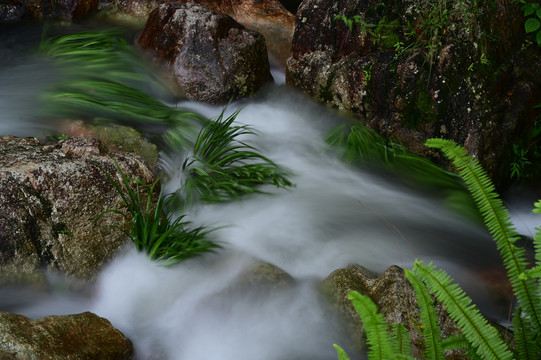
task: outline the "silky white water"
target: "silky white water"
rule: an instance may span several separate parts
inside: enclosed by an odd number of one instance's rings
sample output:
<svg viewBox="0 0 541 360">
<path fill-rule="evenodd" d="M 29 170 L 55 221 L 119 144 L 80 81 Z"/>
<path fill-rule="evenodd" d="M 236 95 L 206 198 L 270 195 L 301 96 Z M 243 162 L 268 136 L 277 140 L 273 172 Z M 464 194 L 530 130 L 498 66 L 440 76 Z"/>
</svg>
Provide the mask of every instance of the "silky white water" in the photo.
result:
<svg viewBox="0 0 541 360">
<path fill-rule="evenodd" d="M 336 113 L 281 84 L 267 88 L 254 98 L 229 105 L 229 114 L 242 106 L 237 123 L 251 126 L 259 135 L 244 138 L 277 164 L 290 170 L 295 187 L 288 189 L 265 188 L 271 194 L 253 196 L 228 204 L 199 206 L 187 214 L 193 224 L 219 228 L 210 235 L 224 246 L 222 250 L 166 269 L 129 247 L 103 271 L 90 295 L 80 296 L 61 291 L 39 297 L 23 289 L 15 289 L 0 296 L 0 305 L 32 317 L 88 311 L 92 311 L 108 319 L 134 342 L 138 359 L 222 359 L 336 359 L 332 343 L 342 344 L 347 348 L 347 338 L 319 295 L 317 284 L 334 270 L 355 263 L 380 273 L 393 264 L 410 268 L 416 257 L 432 261 L 452 274 L 476 301 L 484 306 L 488 314 L 498 316 L 484 292 L 484 285 L 477 273 L 481 270 L 499 264 L 494 243 L 479 224 L 474 224 L 446 209 L 441 199 L 404 186 L 394 178 L 387 178 L 345 164 L 323 143 L 324 134 L 335 125 L 346 120 Z M 284 270 L 295 279 L 295 286 L 266 295 L 235 287 L 238 276 L 258 262 L 267 262 Z M 11 101 L 0 100 L 0 135 L 34 135 L 51 124 L 37 124 L 16 99 Z M 172 176 L 166 189 L 173 192 L 181 180 L 179 168 L 187 154 L 167 154 L 162 154 L 161 165 Z M 23 74 L 0 69 L 0 76 L 18 85 L 9 85 L 14 94 L 25 93 L 28 83 L 10 79 L 29 79 Z M 179 107 L 192 109 L 210 118 L 217 117 L 223 108 L 180 102 Z M 31 96 L 49 79 L 46 72 L 28 87 Z M 0 95 L 9 93 L 7 83 L 1 82 Z"/>
</svg>

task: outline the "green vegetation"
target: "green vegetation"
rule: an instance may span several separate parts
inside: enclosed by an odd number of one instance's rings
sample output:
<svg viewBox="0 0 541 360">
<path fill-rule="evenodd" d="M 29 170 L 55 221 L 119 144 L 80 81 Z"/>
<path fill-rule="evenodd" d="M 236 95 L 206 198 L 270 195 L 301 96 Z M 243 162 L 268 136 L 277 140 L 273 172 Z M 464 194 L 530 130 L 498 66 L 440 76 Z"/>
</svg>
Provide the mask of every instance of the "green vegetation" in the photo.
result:
<svg viewBox="0 0 541 360">
<path fill-rule="evenodd" d="M 469 358 L 490 359 L 537 359 L 541 357 L 541 346 L 537 340 L 541 333 L 541 300 L 539 293 L 541 274 L 541 228 L 537 228 L 537 233 L 534 238 L 535 256 L 535 265 L 530 268 L 523 248 L 514 245 L 519 238 L 510 222 L 510 215 L 495 192 L 495 188 L 477 160 L 467 154 L 465 149 L 449 140 L 439 139 L 429 139 L 425 145 L 441 150 L 452 161 L 466 184 L 483 216 L 487 228 L 495 240 L 518 303 L 513 315 L 513 347 L 503 341 L 495 328 L 489 324 L 469 298 L 444 270 L 436 269 L 431 263 L 426 266 L 420 261 L 416 260 L 413 271 L 406 270 L 406 276 L 413 286 L 420 306 L 425 350 L 424 357 L 428 359 L 444 359 L 444 350 L 455 348 L 467 350 Z M 369 359 L 406 359 L 413 358 L 411 352 L 389 352 L 389 348 L 401 340 L 395 335 L 387 334 L 387 325 L 369 297 L 353 292 L 349 296 L 365 327 L 367 335 L 367 341 L 370 346 L 368 355 Z M 439 337 L 440 331 L 435 320 L 434 306 L 430 294 L 442 303 L 463 334 L 458 337 L 450 337 L 441 341 Z M 337 346 L 339 359 L 349 359 L 344 351 Z M 541 200 L 535 203 L 534 213 L 541 213 Z"/>
<path fill-rule="evenodd" d="M 428 160 L 414 154 L 399 143 L 385 138 L 366 126 L 361 124 L 339 125 L 327 133 L 325 140 L 330 146 L 337 151 L 339 156 L 351 165 L 371 166 L 375 170 L 390 172 L 399 176 L 398 180 L 412 186 L 443 195 L 449 208 L 459 214 L 466 215 L 472 219 L 480 219 L 479 215 L 468 192 L 455 174 L 444 170 Z M 383 168 L 377 165 L 384 164 Z"/>
<path fill-rule="evenodd" d="M 161 184 L 158 179 L 151 187 L 138 179 L 128 179 L 121 169 L 122 184 L 115 182 L 111 175 L 106 172 L 108 178 L 120 195 L 127 213 L 122 209 L 114 209 L 102 213 L 100 217 L 110 213 L 120 214 L 130 219 L 130 231 L 125 233 L 133 240 L 138 251 L 145 251 L 150 258 L 169 265 L 218 248 L 217 244 L 207 239 L 209 231 L 202 227 L 192 228 L 190 222 L 184 220 L 185 216 L 176 213 L 197 201 L 210 202 L 221 202 L 237 199 L 246 194 L 263 193 L 259 186 L 268 184 L 280 187 L 293 186 L 287 178 L 287 172 L 261 154 L 253 147 L 237 139 L 241 136 L 256 135 L 249 127 L 232 125 L 239 111 L 224 120 L 224 112 L 214 121 L 185 110 L 170 107 L 145 90 L 150 86 L 156 93 L 162 90 L 158 79 L 151 77 L 135 52 L 115 30 L 102 30 L 60 36 L 42 41 L 40 52 L 55 60 L 66 76 L 63 80 L 43 93 L 44 113 L 54 118 L 72 117 L 104 122 L 120 122 L 158 128 L 160 136 L 163 130 L 166 143 L 177 152 L 190 153 L 182 167 L 186 177 L 181 189 L 173 194 L 156 193 Z"/>
<path fill-rule="evenodd" d="M 526 33 L 532 34 L 532 35 L 539 46 L 541 47 L 541 5 L 537 2 L 529 2 L 525 0 L 514 0 L 515 3 L 521 4 L 521 8 L 524 14 L 525 20 L 524 26 Z"/>
<path fill-rule="evenodd" d="M 43 113 L 47 116 L 57 118 L 68 117 L 106 122 L 123 122 L 142 125 L 161 124 L 178 127 L 193 128 L 206 120 L 192 112 L 169 107 L 142 89 L 152 88 L 157 93 L 164 92 L 159 80 L 148 75 L 148 71 L 140 61 L 140 57 L 115 30 L 101 30 L 84 32 L 54 37 L 42 41 L 40 52 L 46 56 L 52 58 L 65 76 L 63 81 L 50 88 L 42 94 Z"/>
<path fill-rule="evenodd" d="M 186 175 L 184 186 L 185 198 L 190 204 L 196 199 L 206 203 L 211 203 L 229 201 L 244 195 L 263 192 L 258 188 L 266 183 L 280 187 L 289 187 L 293 185 L 287 178 L 287 173 L 273 162 L 259 153 L 256 148 L 236 139 L 242 136 L 255 134 L 248 126 L 235 126 L 233 123 L 239 111 L 224 119 L 224 110 L 216 120 L 208 123 L 201 131 L 195 142 L 193 154 L 185 160 L 182 169 Z"/>
<path fill-rule="evenodd" d="M 106 170 L 102 169 L 121 197 L 124 205 L 127 209 L 129 216 L 121 209 L 113 209 L 102 213 L 98 219 L 109 213 L 119 214 L 130 219 L 130 232 L 123 230 L 133 241 L 137 250 L 146 252 L 151 259 L 159 261 L 164 265 L 171 265 L 192 257 L 214 250 L 220 246 L 216 243 L 207 239 L 209 231 L 202 227 L 190 228 L 190 222 L 183 220 L 185 215 L 177 216 L 176 211 L 179 207 L 177 203 L 178 199 L 176 194 L 163 195 L 161 190 L 157 196 L 154 204 L 154 197 L 160 180 L 156 180 L 150 187 L 139 179 L 129 179 L 118 165 L 117 166 L 122 178 L 122 185 L 116 182 Z"/>
</svg>

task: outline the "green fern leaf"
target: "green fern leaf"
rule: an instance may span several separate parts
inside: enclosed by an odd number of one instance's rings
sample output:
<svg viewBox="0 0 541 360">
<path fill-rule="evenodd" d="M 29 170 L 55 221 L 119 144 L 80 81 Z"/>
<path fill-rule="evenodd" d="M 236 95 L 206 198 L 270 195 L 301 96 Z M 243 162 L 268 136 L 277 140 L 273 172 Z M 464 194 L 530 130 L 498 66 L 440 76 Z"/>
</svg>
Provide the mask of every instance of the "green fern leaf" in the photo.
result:
<svg viewBox="0 0 541 360">
<path fill-rule="evenodd" d="M 440 269 L 436 271 L 435 267 L 431 263 L 427 266 L 424 266 L 422 261 L 416 260 L 414 266 L 414 270 L 425 282 L 430 292 L 434 294 L 439 301 L 443 303 L 450 316 L 457 324 L 466 338 L 476 349 L 477 354 L 484 359 L 512 359 L 513 355 L 506 344 L 502 340 L 494 327 L 488 324 L 487 320 L 480 314 L 470 298 L 466 296 L 462 289 L 456 284 L 452 284 L 452 280 L 446 272 Z"/>
<path fill-rule="evenodd" d="M 419 277 L 410 270 L 406 269 L 405 274 L 407 278 L 414 288 L 420 310 L 421 318 L 423 325 L 423 336 L 426 349 L 425 352 L 425 357 L 429 359 L 442 360 L 445 358 L 442 346 L 441 345 L 441 331 L 437 323 L 437 318 L 432 298 L 429 293 L 425 285 Z"/>
<path fill-rule="evenodd" d="M 443 340 L 442 341 L 442 347 L 444 351 L 453 350 L 467 350 L 469 344 L 465 338 L 462 333 L 457 333 L 450 336 Z"/>
<path fill-rule="evenodd" d="M 509 280 L 519 304 L 527 315 L 531 318 L 532 324 L 537 333 L 541 333 L 541 302 L 538 297 L 536 284 L 534 280 L 528 278 L 525 274 L 528 263 L 524 249 L 513 245 L 519 238 L 510 221 L 510 215 L 495 191 L 494 185 L 478 161 L 467 155 L 467 150 L 450 140 L 440 139 L 430 139 L 426 141 L 427 146 L 440 149 L 453 163 L 466 183 L 483 217 L 486 226 L 496 242 L 508 274 Z"/>
<path fill-rule="evenodd" d="M 411 340 L 409 332 L 407 328 L 401 323 L 396 323 L 392 325 L 391 337 L 394 353 L 404 355 L 410 357 L 412 356 L 412 351 Z"/>
<path fill-rule="evenodd" d="M 539 354 L 536 348 L 535 334 L 531 330 L 531 326 L 528 319 L 522 315 L 522 309 L 519 307 L 515 309 L 513 317 L 513 327 L 515 330 L 513 339 L 515 343 L 517 358 L 522 360 L 537 359 Z"/>
<path fill-rule="evenodd" d="M 368 359 L 387 360 L 393 358 L 393 351 L 389 337 L 386 329 L 387 325 L 382 314 L 379 313 L 377 307 L 374 303 L 368 296 L 362 295 L 355 291 L 351 291 L 348 296 L 361 319 L 367 336 L 367 342 L 370 347 L 368 353 Z"/>
<path fill-rule="evenodd" d="M 337 352 L 338 358 L 338 360 L 350 360 L 350 359 L 345 351 L 341 347 L 336 344 L 333 344 L 333 345 Z"/>
</svg>

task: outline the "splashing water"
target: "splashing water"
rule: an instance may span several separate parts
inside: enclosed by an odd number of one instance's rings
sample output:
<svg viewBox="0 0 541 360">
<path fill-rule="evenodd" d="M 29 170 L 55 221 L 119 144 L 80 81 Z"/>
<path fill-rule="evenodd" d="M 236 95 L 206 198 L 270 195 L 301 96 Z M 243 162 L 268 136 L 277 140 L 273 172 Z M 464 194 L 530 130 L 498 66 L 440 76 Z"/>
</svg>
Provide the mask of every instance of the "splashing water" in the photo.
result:
<svg viewBox="0 0 541 360">
<path fill-rule="evenodd" d="M 354 262 L 380 273 L 393 264 L 410 268 L 415 257 L 430 260 L 450 272 L 478 303 L 486 302 L 475 274 L 476 269 L 499 263 L 494 244 L 482 227 L 467 222 L 446 210 L 440 201 L 398 184 L 395 180 L 346 165 L 329 150 L 323 140 L 324 133 L 341 121 L 340 115 L 282 85 L 273 85 L 255 98 L 233 104 L 227 109 L 230 113 L 243 106 L 236 122 L 253 127 L 260 135 L 243 139 L 257 147 L 265 155 L 294 174 L 290 179 L 297 185 L 291 189 L 266 188 L 272 195 L 257 195 L 229 204 L 199 206 L 187 215 L 195 224 L 220 228 L 211 234 L 224 246 L 224 250 L 187 261 L 171 268 L 164 268 L 131 249 L 114 260 L 100 275 L 94 294 L 88 299 L 59 294 L 22 303 L 28 295 L 20 293 L 21 304 L 16 311 L 33 317 L 90 310 L 108 319 L 133 341 L 139 359 L 336 359 L 332 343 L 345 344 L 343 331 L 321 300 L 316 284 L 336 269 Z M 270 263 L 286 271 L 296 280 L 293 286 L 272 293 L 244 292 L 235 287 L 239 275 L 259 261 Z M 36 122 L 20 131 L 15 126 L 17 116 L 27 117 L 21 108 L 14 109 L 9 100 L 0 100 L 0 133 L 24 136 L 43 127 Z M 180 167 L 186 154 L 162 154 L 162 167 L 172 176 L 166 190 L 173 192 L 180 182 Z M 210 118 L 216 117 L 223 109 L 194 103 L 180 103 L 179 107 L 190 108 Z M 0 78 L 10 80 L 9 70 L 0 71 Z M 6 86 L 0 84 L 0 99 L 7 93 Z M 47 79 L 34 82 L 43 85 Z M 22 82 L 19 89 L 28 89 Z"/>
</svg>

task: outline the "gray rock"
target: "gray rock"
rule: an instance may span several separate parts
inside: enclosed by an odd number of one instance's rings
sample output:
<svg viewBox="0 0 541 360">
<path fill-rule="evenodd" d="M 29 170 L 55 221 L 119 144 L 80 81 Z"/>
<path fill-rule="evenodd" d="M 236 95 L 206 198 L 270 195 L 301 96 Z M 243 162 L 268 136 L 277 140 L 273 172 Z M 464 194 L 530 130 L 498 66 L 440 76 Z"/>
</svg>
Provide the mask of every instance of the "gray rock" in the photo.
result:
<svg viewBox="0 0 541 360">
<path fill-rule="evenodd" d="M 24 316 L 0 311 L 0 359 L 50 360 L 65 359 L 81 360 L 85 359 L 124 360 L 133 358 L 133 344 L 122 333 L 113 327 L 109 321 L 89 312 L 79 314 L 47 317 L 35 320 L 31 320 Z"/>
<path fill-rule="evenodd" d="M 227 15 L 219 14 L 199 5 L 188 3 L 167 3 L 161 5 L 151 13 L 145 26 L 138 39 L 139 45 L 152 51 L 159 61 L 165 64 L 176 84 L 177 94 L 192 100 L 214 103 L 224 103 L 232 99 L 252 95 L 265 83 L 272 80 L 264 38 L 261 34 L 245 28 Z"/>
<path fill-rule="evenodd" d="M 82 280 L 92 280 L 103 266 L 130 241 L 120 229 L 128 229 L 129 219 L 117 214 L 111 214 L 96 221 L 101 212 L 122 207 L 121 199 L 100 167 L 106 169 L 117 182 L 121 182 L 115 161 L 128 177 L 137 177 L 150 185 L 156 178 L 137 155 L 123 152 L 108 154 L 108 149 L 98 140 L 79 137 L 62 140 L 57 145 L 44 146 L 33 138 L 0 137 L 0 282 L 33 281 L 40 282 L 42 268 L 57 271 Z"/>
</svg>

